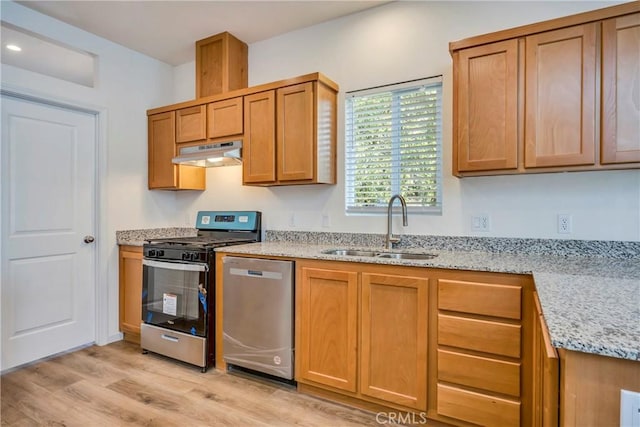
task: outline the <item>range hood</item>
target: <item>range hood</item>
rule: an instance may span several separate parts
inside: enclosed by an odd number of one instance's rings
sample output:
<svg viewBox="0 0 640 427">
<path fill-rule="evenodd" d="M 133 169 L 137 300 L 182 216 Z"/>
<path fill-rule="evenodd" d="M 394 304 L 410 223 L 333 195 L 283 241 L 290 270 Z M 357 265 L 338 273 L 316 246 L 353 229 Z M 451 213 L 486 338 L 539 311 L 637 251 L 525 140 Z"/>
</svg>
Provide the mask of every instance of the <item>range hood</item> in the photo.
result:
<svg viewBox="0 0 640 427">
<path fill-rule="evenodd" d="M 171 160 L 175 164 L 183 164 L 202 167 L 214 167 L 235 165 L 242 164 L 241 154 L 242 140 L 230 141 L 232 142 L 216 143 L 184 147 L 179 149 L 179 155 Z"/>
</svg>

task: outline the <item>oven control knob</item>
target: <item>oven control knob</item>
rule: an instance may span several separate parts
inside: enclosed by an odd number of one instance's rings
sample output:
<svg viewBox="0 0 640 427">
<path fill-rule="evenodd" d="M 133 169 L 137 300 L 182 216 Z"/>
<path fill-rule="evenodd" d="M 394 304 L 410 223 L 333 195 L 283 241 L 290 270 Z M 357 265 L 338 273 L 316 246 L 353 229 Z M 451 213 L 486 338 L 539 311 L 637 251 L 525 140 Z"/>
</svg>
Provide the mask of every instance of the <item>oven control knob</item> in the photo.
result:
<svg viewBox="0 0 640 427">
<path fill-rule="evenodd" d="M 162 250 L 158 250 L 157 252 L 157 256 L 160 257 L 164 256 L 164 251 Z"/>
<path fill-rule="evenodd" d="M 189 258 L 189 253 L 185 252 L 183 253 L 182 254 L 182 260 L 188 260 Z"/>
<path fill-rule="evenodd" d="M 190 259 L 194 261 L 198 260 L 198 253 L 196 252 L 194 252 L 190 254 Z"/>
<path fill-rule="evenodd" d="M 148 252 L 148 256 L 154 257 L 155 255 L 156 257 L 156 250 L 149 250 Z"/>
</svg>

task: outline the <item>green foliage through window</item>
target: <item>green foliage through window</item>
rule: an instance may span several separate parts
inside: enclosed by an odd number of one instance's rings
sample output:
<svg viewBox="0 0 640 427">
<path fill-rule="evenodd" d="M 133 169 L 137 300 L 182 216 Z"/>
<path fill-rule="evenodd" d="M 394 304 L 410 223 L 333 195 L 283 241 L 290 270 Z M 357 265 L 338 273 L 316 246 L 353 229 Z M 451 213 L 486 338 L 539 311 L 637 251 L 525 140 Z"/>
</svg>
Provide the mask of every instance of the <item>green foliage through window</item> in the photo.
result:
<svg viewBox="0 0 640 427">
<path fill-rule="evenodd" d="M 386 210 L 388 201 L 393 194 L 401 194 L 406 200 L 410 211 L 441 213 L 441 138 L 442 82 L 441 77 L 437 77 L 369 90 L 348 93 L 346 101 L 346 157 L 345 161 L 346 181 L 346 207 L 348 213 L 372 213 Z"/>
</svg>

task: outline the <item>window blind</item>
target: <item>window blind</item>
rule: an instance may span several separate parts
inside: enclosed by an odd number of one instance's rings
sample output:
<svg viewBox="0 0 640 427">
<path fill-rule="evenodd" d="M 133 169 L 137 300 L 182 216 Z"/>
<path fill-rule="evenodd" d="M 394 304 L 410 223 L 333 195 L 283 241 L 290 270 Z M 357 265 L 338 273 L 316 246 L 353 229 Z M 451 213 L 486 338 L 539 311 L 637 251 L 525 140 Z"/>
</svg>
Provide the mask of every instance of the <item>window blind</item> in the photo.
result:
<svg viewBox="0 0 640 427">
<path fill-rule="evenodd" d="M 441 186 L 442 164 L 441 150 L 442 116 L 442 77 L 437 77 L 346 93 L 345 143 L 346 213 L 369 213 L 386 212 L 388 201 L 393 194 L 400 194 L 404 197 L 410 212 L 441 213 Z"/>
</svg>

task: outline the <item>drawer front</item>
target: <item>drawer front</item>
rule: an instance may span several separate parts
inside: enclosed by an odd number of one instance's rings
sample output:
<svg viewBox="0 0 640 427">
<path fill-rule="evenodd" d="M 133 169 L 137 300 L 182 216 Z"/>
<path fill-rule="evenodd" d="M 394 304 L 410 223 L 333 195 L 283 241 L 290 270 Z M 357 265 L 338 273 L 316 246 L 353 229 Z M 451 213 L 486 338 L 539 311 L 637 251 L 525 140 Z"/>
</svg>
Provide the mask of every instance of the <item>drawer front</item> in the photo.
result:
<svg viewBox="0 0 640 427">
<path fill-rule="evenodd" d="M 438 309 L 447 310 L 513 319 L 521 319 L 521 300 L 522 288 L 517 286 L 489 284 L 450 280 L 438 280 Z"/>
<path fill-rule="evenodd" d="M 207 364 L 206 356 L 207 350 L 207 343 L 205 338 L 191 335 L 142 323 L 141 326 L 141 348 L 205 368 Z"/>
<path fill-rule="evenodd" d="M 506 399 L 504 399 L 447 386 L 439 384 L 437 388 L 437 414 L 449 417 L 488 427 L 493 426 L 499 427 L 516 426 L 520 426 L 520 403 Z"/>
<path fill-rule="evenodd" d="M 438 350 L 438 381 L 444 381 L 518 397 L 520 396 L 520 363 L 514 363 L 442 350 Z"/>
<path fill-rule="evenodd" d="M 520 358 L 521 338 L 521 326 L 517 325 L 451 316 L 439 314 L 438 317 L 438 344 L 473 350 L 516 358 Z"/>
</svg>

